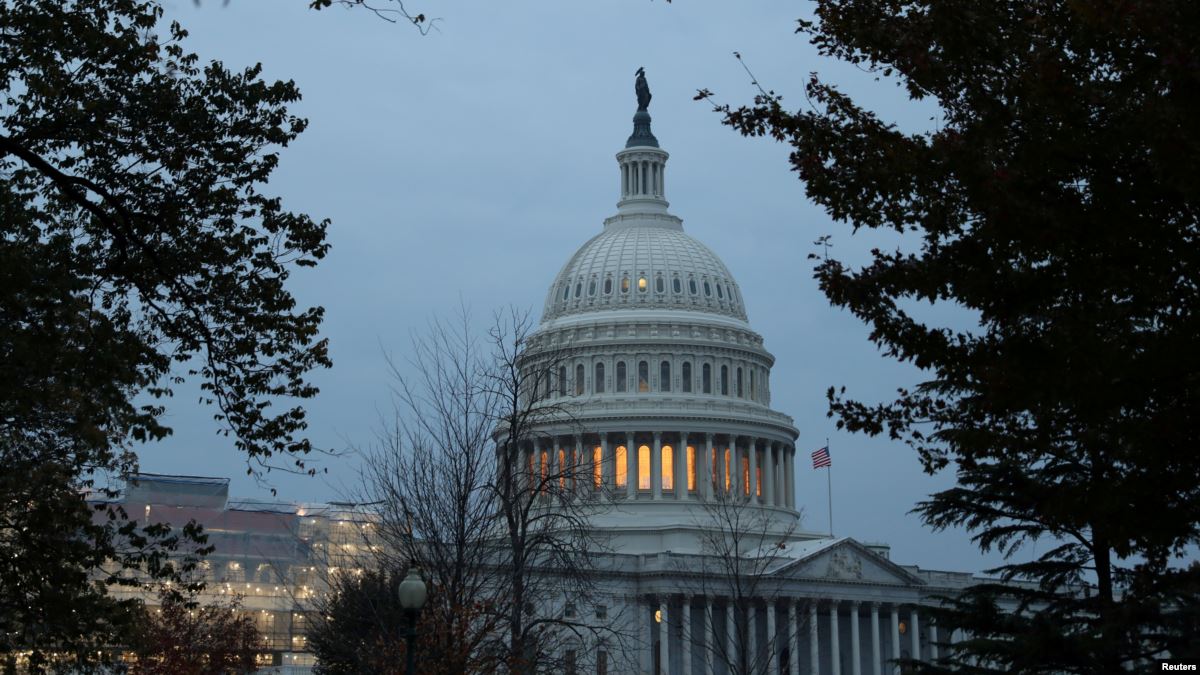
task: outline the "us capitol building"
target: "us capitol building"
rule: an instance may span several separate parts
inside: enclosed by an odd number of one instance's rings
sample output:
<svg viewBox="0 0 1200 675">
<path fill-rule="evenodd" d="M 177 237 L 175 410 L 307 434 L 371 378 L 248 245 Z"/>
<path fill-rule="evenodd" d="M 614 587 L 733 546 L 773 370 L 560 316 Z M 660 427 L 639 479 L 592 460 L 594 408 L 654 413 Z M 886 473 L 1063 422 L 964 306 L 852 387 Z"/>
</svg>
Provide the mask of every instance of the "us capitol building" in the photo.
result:
<svg viewBox="0 0 1200 675">
<path fill-rule="evenodd" d="M 572 457 L 585 457 L 596 486 L 612 505 L 593 516 L 591 524 L 611 541 L 611 573 L 601 583 L 636 624 L 638 652 L 632 663 L 606 663 L 608 671 L 701 675 L 726 673 L 734 662 L 740 672 L 875 675 L 893 671 L 892 658 L 937 658 L 939 644 L 953 639 L 922 618 L 921 607 L 976 581 L 970 574 L 925 571 L 889 561 L 889 548 L 801 530 L 795 482 L 798 432 L 789 416 L 771 408 L 771 370 L 774 359 L 750 325 L 738 283 L 716 253 L 686 233 L 681 219 L 671 214 L 666 196 L 667 154 L 651 131 L 648 88 L 639 69 L 633 131 L 618 155 L 621 200 L 600 233 L 580 246 L 551 283 L 540 325 L 529 341 L 528 362 L 552 354 L 556 363 L 549 392 L 573 400 L 569 424 L 547 423 L 525 453 L 531 472 L 544 471 Z M 593 649 L 584 651 L 590 659 L 608 659 Z M 752 580 L 734 580 L 733 569 Z"/>
<path fill-rule="evenodd" d="M 551 283 L 540 324 L 528 342 L 527 363 L 556 359 L 546 394 L 572 401 L 571 422 L 544 422 L 522 458 L 532 472 L 546 471 L 570 457 L 583 458 L 606 507 L 595 512 L 590 525 L 610 543 L 597 572 L 598 605 L 567 607 L 576 616 L 609 622 L 617 616 L 631 637 L 621 645 L 581 644 L 564 660 L 568 671 L 603 674 L 723 675 L 735 672 L 852 675 L 896 673 L 892 658 L 936 658 L 941 644 L 960 639 L 927 620 L 922 610 L 980 579 L 967 573 L 929 571 L 891 561 L 888 547 L 801 529 L 795 482 L 798 432 L 791 417 L 770 407 L 773 358 L 750 325 L 740 287 L 715 252 L 686 233 L 681 219 L 670 213 L 666 193 L 667 154 L 651 131 L 648 88 L 639 70 L 633 132 L 617 154 L 621 200 L 600 231 L 573 253 Z M 217 548 L 206 563 L 215 592 L 243 595 L 265 636 L 261 664 L 271 672 L 306 673 L 314 664 L 305 639 L 309 600 L 317 590 L 318 565 L 353 565 L 359 534 L 373 525 L 347 504 L 284 504 L 229 500 L 227 479 L 145 475 L 125 497 L 129 512 L 201 521 Z"/>
</svg>

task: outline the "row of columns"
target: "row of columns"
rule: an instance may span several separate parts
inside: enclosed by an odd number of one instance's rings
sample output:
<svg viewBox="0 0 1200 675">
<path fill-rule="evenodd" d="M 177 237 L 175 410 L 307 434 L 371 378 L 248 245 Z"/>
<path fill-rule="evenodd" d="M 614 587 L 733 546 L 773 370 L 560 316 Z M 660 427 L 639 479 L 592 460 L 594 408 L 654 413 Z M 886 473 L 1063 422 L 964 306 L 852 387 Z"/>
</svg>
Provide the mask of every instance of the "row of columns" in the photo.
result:
<svg viewBox="0 0 1200 675">
<path fill-rule="evenodd" d="M 701 499 L 712 500 L 723 490 L 746 497 L 749 503 L 790 508 L 795 505 L 795 446 L 766 438 L 735 434 L 627 431 L 552 437 L 533 441 L 526 447 L 524 463 L 533 475 L 571 476 L 576 482 L 582 480 L 605 493 L 634 499 L 645 494 L 660 501 L 668 491 L 675 500 Z M 671 446 L 671 489 L 664 490 L 664 449 Z M 639 455 L 641 446 L 649 450 L 648 475 L 643 478 Z M 694 476 L 688 472 L 688 447 L 695 447 Z M 595 448 L 600 448 L 600 464 L 597 471 Z M 623 464 L 617 449 L 624 446 Z M 694 477 L 694 490 L 688 488 Z"/>
<path fill-rule="evenodd" d="M 801 675 L 801 665 L 798 656 L 800 616 L 806 610 L 809 650 L 806 674 L 817 675 L 821 673 L 821 633 L 819 629 L 819 604 L 827 604 L 828 626 L 827 649 L 831 675 L 842 675 L 839 621 L 842 606 L 848 606 L 850 621 L 850 675 L 863 675 L 864 656 L 870 665 L 870 675 L 885 675 L 884 662 L 902 658 L 922 658 L 918 606 L 906 606 L 908 654 L 903 656 L 900 651 L 901 606 L 893 603 L 803 599 L 766 603 L 766 636 L 775 636 L 777 644 L 772 648 L 769 642 L 765 662 L 757 663 L 760 652 L 755 643 L 757 638 L 757 607 L 748 614 L 754 622 L 746 632 L 748 644 L 737 646 L 737 625 L 730 601 L 725 603 L 724 626 L 714 625 L 714 601 L 705 602 L 701 633 L 693 641 L 691 597 L 684 597 L 678 615 L 673 614 L 667 598 L 650 599 L 650 606 L 655 623 L 655 633 L 649 660 L 658 662 L 658 675 L 672 674 L 670 645 L 671 625 L 681 620 L 682 664 L 678 670 L 684 675 L 712 675 L 723 670 L 716 667 L 714 655 L 722 653 L 733 659 L 736 655 L 751 654 L 749 662 L 755 675 Z M 870 612 L 871 643 L 869 654 L 862 648 L 859 624 L 862 604 L 868 604 Z M 880 607 L 885 604 L 890 610 L 890 648 L 887 654 L 882 651 L 880 627 Z M 930 624 L 927 644 L 928 660 L 936 660 L 939 656 L 937 625 Z M 777 619 L 778 606 L 782 604 L 784 628 L 783 639 L 779 638 Z M 888 664 L 886 672 L 890 675 L 899 675 L 900 665 Z M 784 645 L 789 653 L 786 670 L 780 660 Z M 697 645 L 702 656 L 698 664 L 693 644 Z"/>
</svg>

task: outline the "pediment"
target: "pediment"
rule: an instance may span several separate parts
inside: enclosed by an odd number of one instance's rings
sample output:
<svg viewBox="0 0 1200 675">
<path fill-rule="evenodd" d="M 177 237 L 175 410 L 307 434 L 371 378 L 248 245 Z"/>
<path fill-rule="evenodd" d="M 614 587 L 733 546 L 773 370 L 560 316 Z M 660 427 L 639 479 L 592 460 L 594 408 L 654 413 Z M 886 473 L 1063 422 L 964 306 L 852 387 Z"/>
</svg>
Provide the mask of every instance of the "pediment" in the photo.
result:
<svg viewBox="0 0 1200 675">
<path fill-rule="evenodd" d="M 924 580 L 877 554 L 853 539 L 844 538 L 817 543 L 807 546 L 798 546 L 793 560 L 776 571 L 774 575 L 790 578 L 909 585 L 924 585 Z"/>
</svg>

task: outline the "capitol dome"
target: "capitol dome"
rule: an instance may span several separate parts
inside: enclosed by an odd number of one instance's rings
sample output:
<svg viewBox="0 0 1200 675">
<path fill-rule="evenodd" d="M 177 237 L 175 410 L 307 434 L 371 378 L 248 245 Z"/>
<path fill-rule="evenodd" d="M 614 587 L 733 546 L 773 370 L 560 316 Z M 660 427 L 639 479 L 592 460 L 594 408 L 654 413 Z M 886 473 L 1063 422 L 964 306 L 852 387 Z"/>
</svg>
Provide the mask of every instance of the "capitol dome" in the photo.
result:
<svg viewBox="0 0 1200 675">
<path fill-rule="evenodd" d="M 576 315 L 614 309 L 653 310 L 693 310 L 730 318 L 745 324 L 747 317 L 738 286 L 727 268 L 710 249 L 684 232 L 675 218 L 628 220 L 614 217 L 604 231 L 584 244 L 567 262 L 557 276 L 548 294 L 543 315 L 545 321 Z"/>
<path fill-rule="evenodd" d="M 570 256 L 550 285 L 539 327 L 528 338 L 522 364 L 526 381 L 535 382 L 532 395 L 565 412 L 540 421 L 523 460 L 533 476 L 590 474 L 595 498 L 611 507 L 599 510 L 592 524 L 619 537 L 625 551 L 696 550 L 711 505 L 733 500 L 762 515 L 782 533 L 798 523 L 794 479 L 796 430 L 790 417 L 770 408 L 770 373 L 775 360 L 750 326 L 741 291 L 729 269 L 712 250 L 683 231 L 683 221 L 669 212 L 664 188 L 668 153 L 660 147 L 645 106 L 634 115 L 634 132 L 616 156 L 620 172 L 618 211 L 603 221 L 603 228 Z"/>
</svg>

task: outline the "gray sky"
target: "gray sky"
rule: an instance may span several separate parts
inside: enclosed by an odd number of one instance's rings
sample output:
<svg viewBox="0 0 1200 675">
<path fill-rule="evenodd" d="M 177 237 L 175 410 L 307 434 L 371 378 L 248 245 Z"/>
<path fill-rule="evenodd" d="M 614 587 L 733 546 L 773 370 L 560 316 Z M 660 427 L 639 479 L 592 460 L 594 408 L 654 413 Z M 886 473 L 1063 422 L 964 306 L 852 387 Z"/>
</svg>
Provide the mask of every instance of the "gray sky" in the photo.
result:
<svg viewBox="0 0 1200 675">
<path fill-rule="evenodd" d="M 266 77 L 296 80 L 305 97 L 292 111 L 309 119 L 309 130 L 287 151 L 268 192 L 280 195 L 288 208 L 331 219 L 331 254 L 320 267 L 294 275 L 292 287 L 303 303 L 324 305 L 335 367 L 314 376 L 323 393 L 308 404 L 313 442 L 331 448 L 368 445 L 390 400 L 383 351 L 401 352 L 432 316 L 451 314 L 462 298 L 484 322 L 496 308 L 511 304 L 539 311 L 560 265 L 614 213 L 619 178 L 614 157 L 632 128 L 634 70 L 644 65 L 653 94 L 654 132 L 670 155 L 666 195 L 686 230 L 720 255 L 740 284 L 753 327 L 777 359 L 772 378 L 773 408 L 793 416 L 800 431 L 797 491 L 808 529 L 827 529 L 826 473 L 812 470 L 806 454 L 831 441 L 835 534 L 891 543 L 894 561 L 930 568 L 976 571 L 998 562 L 998 556 L 982 557 L 961 530 L 934 534 L 907 512 L 926 494 L 952 484 L 952 476 L 924 476 L 913 453 L 903 445 L 836 432 L 826 413 L 825 389 L 843 385 L 864 401 L 883 400 L 920 374 L 879 356 L 860 321 L 829 306 L 813 280 L 808 255 L 818 235 L 833 234 L 833 256 L 856 263 L 883 237 L 851 234 L 808 201 L 787 162 L 787 148 L 764 139 L 745 139 L 722 125 L 708 104 L 691 100 L 697 88 L 709 88 L 721 102 L 748 103 L 756 90 L 732 53 L 739 51 L 764 87 L 784 94 L 791 106 L 804 105 L 801 84 L 813 70 L 908 131 L 927 127 L 934 109 L 909 102 L 897 87 L 852 67 L 820 59 L 793 29 L 806 4 L 623 0 L 524 3 L 408 1 L 410 9 L 443 19 L 428 37 L 360 11 L 304 9 L 308 1 L 172 1 L 166 15 L 191 31 L 187 49 L 237 68 L 262 61 Z M 270 499 L 267 489 L 246 476 L 246 463 L 187 391 L 170 408 L 174 437 L 140 451 L 143 471 L 232 477 L 234 495 Z M 354 480 L 354 459 L 325 462 L 330 474 L 317 478 L 268 475 L 283 500 L 336 500 Z"/>
</svg>

